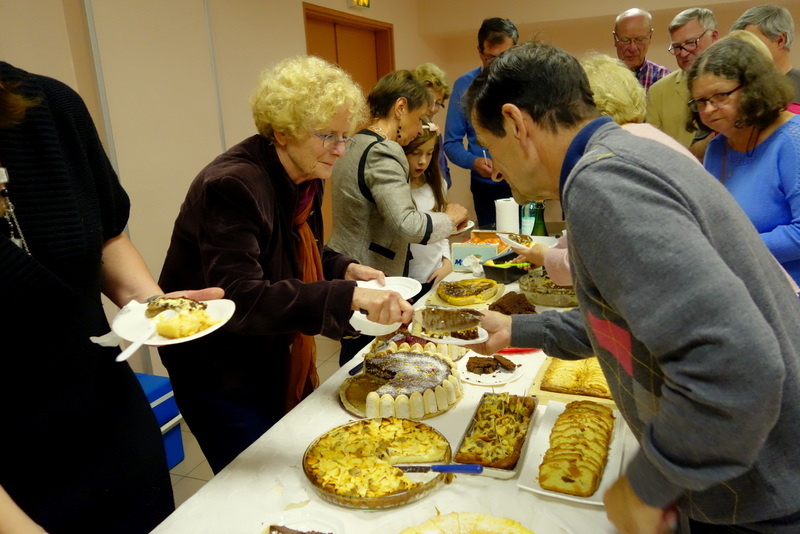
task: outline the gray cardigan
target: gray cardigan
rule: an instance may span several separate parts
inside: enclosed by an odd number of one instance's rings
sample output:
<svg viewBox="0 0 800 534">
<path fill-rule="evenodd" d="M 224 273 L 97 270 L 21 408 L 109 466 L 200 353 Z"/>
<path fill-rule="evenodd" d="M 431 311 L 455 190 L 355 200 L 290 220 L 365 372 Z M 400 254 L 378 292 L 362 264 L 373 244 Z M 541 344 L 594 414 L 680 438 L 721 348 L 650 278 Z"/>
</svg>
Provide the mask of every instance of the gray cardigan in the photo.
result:
<svg viewBox="0 0 800 534">
<path fill-rule="evenodd" d="M 569 233 L 569 252 L 580 308 L 567 312 L 513 317 L 512 345 L 541 348 L 554 357 L 577 358 L 597 353 L 617 404 L 642 447 L 626 470 L 635 493 L 649 505 L 664 507 L 677 500 L 682 513 L 703 522 L 741 525 L 784 516 L 800 511 L 800 302 L 778 265 L 741 209 L 718 181 L 694 163 L 657 142 L 639 138 L 610 123 L 574 142 L 570 149 L 580 153 L 564 162 L 562 199 Z"/>
<path fill-rule="evenodd" d="M 452 220 L 443 213 L 418 212 L 413 201 L 409 184 L 408 162 L 401 146 L 393 141 L 388 141 L 368 130 L 362 130 L 356 136 L 352 147 L 335 164 L 331 180 L 333 219 L 332 231 L 328 246 L 335 251 L 348 255 L 361 263 L 383 271 L 388 276 L 406 275 L 408 244 L 435 242 L 452 234 Z M 363 167 L 363 179 L 359 179 L 359 167 Z"/>
</svg>

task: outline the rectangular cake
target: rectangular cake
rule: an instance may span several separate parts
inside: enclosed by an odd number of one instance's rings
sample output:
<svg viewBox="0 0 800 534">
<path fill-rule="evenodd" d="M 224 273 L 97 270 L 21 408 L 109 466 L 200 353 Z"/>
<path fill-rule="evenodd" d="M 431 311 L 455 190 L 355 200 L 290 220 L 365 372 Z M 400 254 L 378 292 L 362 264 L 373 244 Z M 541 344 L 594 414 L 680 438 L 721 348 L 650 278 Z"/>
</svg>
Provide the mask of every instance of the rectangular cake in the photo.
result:
<svg viewBox="0 0 800 534">
<path fill-rule="evenodd" d="M 600 484 L 606 463 L 615 422 L 613 412 L 609 407 L 590 401 L 575 401 L 567 404 L 565 411 L 558 416 L 550 433 L 549 446 L 539 467 L 539 485 L 546 490 L 582 497 L 590 497 L 596 492 Z"/>
</svg>

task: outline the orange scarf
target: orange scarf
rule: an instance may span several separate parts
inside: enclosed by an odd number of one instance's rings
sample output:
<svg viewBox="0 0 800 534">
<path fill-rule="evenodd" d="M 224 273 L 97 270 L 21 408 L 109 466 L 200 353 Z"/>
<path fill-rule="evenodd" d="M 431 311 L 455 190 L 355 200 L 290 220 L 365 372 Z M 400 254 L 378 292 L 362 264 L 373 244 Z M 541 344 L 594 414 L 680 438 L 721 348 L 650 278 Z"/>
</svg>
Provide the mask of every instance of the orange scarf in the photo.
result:
<svg viewBox="0 0 800 534">
<path fill-rule="evenodd" d="M 285 402 L 285 409 L 287 413 L 319 385 L 319 378 L 316 368 L 316 349 L 314 337 L 297 333 L 292 343 L 291 358 L 289 365 L 289 372 Z M 324 280 L 321 259 L 315 236 L 307 222 L 308 217 L 312 211 L 314 198 L 318 187 L 318 180 L 313 180 L 300 190 L 300 197 L 293 221 L 293 225 L 300 237 L 297 254 L 301 269 L 301 278 L 304 283 Z"/>
</svg>

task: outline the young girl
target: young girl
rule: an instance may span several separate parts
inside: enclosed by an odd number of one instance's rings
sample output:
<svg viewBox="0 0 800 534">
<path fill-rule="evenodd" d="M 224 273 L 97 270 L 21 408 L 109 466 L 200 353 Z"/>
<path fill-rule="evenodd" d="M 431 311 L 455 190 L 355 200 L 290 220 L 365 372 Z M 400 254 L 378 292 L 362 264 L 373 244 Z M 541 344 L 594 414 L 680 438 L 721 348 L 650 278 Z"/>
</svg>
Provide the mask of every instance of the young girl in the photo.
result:
<svg viewBox="0 0 800 534">
<path fill-rule="evenodd" d="M 411 193 L 418 210 L 423 211 L 443 212 L 447 205 L 444 180 L 441 173 L 438 161 L 441 148 L 438 135 L 438 128 L 431 124 L 424 129 L 423 133 L 408 144 L 404 149 L 409 165 Z M 409 276 L 423 283 L 422 295 L 437 284 L 452 271 L 449 240 L 445 238 L 425 245 L 410 243 L 411 259 L 409 263 Z"/>
</svg>

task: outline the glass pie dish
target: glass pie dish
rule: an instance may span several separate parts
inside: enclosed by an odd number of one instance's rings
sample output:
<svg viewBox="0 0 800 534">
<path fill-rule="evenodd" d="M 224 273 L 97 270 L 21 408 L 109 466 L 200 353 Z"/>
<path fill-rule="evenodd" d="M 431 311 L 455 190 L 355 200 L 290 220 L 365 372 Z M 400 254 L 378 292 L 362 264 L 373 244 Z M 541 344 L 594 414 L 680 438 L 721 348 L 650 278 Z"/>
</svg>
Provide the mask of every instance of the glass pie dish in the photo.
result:
<svg viewBox="0 0 800 534">
<path fill-rule="evenodd" d="M 413 482 L 418 482 L 418 485 L 410 489 L 373 497 L 368 497 L 338 492 L 328 484 L 324 484 L 318 479 L 309 463 L 309 458 L 322 440 L 332 434 L 346 430 L 356 436 L 361 435 L 360 439 L 370 439 L 356 427 L 363 425 L 371 419 L 363 419 L 350 422 L 330 430 L 317 438 L 309 445 L 303 456 L 303 470 L 314 491 L 319 497 L 328 502 L 352 509 L 377 510 L 397 507 L 419 500 L 435 491 L 443 483 L 449 483 L 454 476 L 449 473 L 433 472 L 419 473 L 405 472 L 405 476 Z M 445 437 L 433 428 L 415 420 L 414 423 L 437 435 L 447 444 L 443 458 L 434 463 L 450 463 L 452 456 L 451 448 Z M 426 465 L 424 462 L 418 465 Z M 401 462 L 405 464 L 412 462 Z"/>
<path fill-rule="evenodd" d="M 552 307 L 574 307 L 578 306 L 577 297 L 573 288 L 555 285 L 550 278 L 540 268 L 535 270 L 530 271 L 519 279 L 520 290 L 526 297 L 531 304 L 536 305 Z"/>
</svg>

